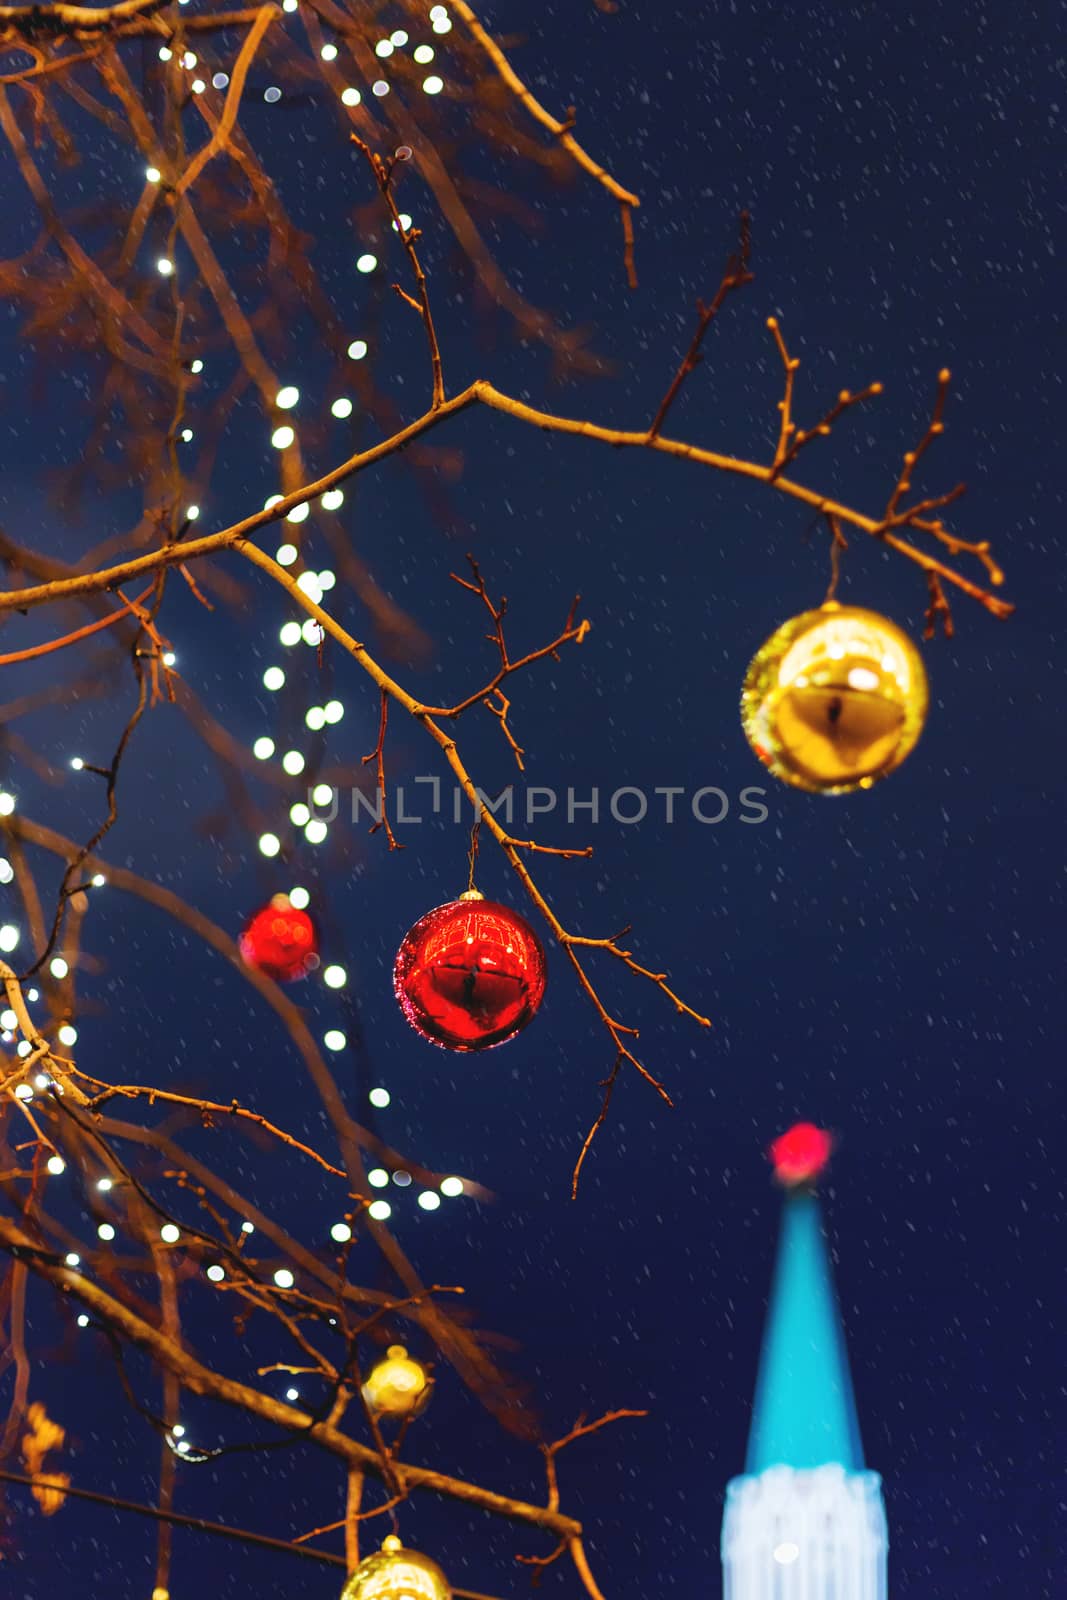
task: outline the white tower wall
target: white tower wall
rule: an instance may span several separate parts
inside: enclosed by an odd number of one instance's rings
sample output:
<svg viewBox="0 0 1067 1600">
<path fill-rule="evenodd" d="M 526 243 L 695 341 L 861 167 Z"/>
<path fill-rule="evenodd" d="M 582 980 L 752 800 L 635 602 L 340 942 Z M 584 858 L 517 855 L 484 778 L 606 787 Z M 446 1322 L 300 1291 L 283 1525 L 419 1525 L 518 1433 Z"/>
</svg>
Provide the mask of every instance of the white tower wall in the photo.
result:
<svg viewBox="0 0 1067 1600">
<path fill-rule="evenodd" d="M 887 1600 L 887 1528 L 879 1474 L 871 1471 L 851 1472 L 834 1463 L 812 1468 L 771 1467 L 756 1475 L 739 1476 L 728 1483 L 721 1543 L 725 1600 Z"/>
</svg>

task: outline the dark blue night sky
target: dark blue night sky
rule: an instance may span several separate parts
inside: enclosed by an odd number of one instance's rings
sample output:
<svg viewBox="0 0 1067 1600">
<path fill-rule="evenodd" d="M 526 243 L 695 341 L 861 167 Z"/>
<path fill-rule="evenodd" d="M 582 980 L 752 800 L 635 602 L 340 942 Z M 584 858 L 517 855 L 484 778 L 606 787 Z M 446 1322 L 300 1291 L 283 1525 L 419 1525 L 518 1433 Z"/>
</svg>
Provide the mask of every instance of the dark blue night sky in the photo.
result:
<svg viewBox="0 0 1067 1600">
<path fill-rule="evenodd" d="M 883 1473 L 891 1536 L 890 1593 L 901 1600 L 1037 1599 L 1065 1593 L 1063 1342 L 1063 664 L 1055 641 L 1064 603 L 1061 254 L 1064 80 L 1057 5 L 861 4 L 501 3 L 484 16 L 546 105 L 575 106 L 586 146 L 639 193 L 636 293 L 626 288 L 616 207 L 592 182 L 526 182 L 536 228 L 504 220 L 489 239 L 524 294 L 586 332 L 603 372 L 557 380 L 546 352 L 481 305 L 413 174 L 402 193 L 424 236 L 450 392 L 481 375 L 535 405 L 629 429 L 651 419 L 749 208 L 756 282 L 729 303 L 666 431 L 731 454 L 769 456 L 781 376 L 765 318 L 774 313 L 801 365 L 799 419 L 809 423 L 841 389 L 880 379 L 886 392 L 805 453 L 796 477 L 876 514 L 927 418 L 939 367 L 954 371 L 947 430 L 924 467 L 923 492 L 969 484 L 955 526 L 994 545 L 1018 613 L 1003 623 L 960 596 L 954 638 L 924 645 L 932 702 L 925 736 L 899 773 L 867 794 L 824 799 L 772 784 L 743 740 L 736 706 L 747 661 L 777 624 L 823 599 L 828 542 L 802 506 L 696 466 L 543 433 L 478 409 L 446 424 L 433 441 L 463 450 L 463 474 L 436 497 L 397 459 L 350 485 L 340 521 L 381 586 L 427 634 L 429 653 L 398 660 L 341 583 L 326 602 L 416 695 L 454 701 L 483 681 L 494 662 L 474 599 L 447 580 L 473 550 L 493 588 L 507 593 L 516 648 L 546 643 L 580 591 L 590 636 L 514 684 L 513 716 L 531 784 L 602 795 L 600 821 L 561 808 L 533 824 L 544 843 L 596 846 L 592 860 L 537 862 L 537 879 L 568 927 L 599 937 L 632 923 L 629 946 L 715 1022 L 710 1034 L 678 1016 L 655 990 L 600 963 L 604 991 L 677 1104 L 624 1075 L 574 1204 L 569 1177 L 613 1052 L 556 949 L 543 1011 L 520 1039 L 478 1058 L 424 1046 L 397 1011 L 389 976 L 398 941 L 421 913 L 465 888 L 469 816 L 401 826 L 402 853 L 339 821 L 328 845 L 266 862 L 228 799 L 213 758 L 174 710 L 155 710 L 136 734 L 104 858 L 166 885 L 232 932 L 266 894 L 302 881 L 325 908 L 326 955 L 347 967 L 364 1043 L 337 1059 L 352 1113 L 432 1168 L 478 1178 L 496 1197 L 420 1211 L 413 1189 L 391 1191 L 394 1230 L 426 1279 L 466 1285 L 473 1324 L 515 1342 L 500 1353 L 555 1438 L 583 1412 L 648 1407 L 561 1458 L 563 1508 L 586 1522 L 591 1559 L 607 1600 L 720 1594 L 718 1537 L 725 1481 L 741 1470 L 780 1207 L 764 1151 L 799 1116 L 833 1129 L 839 1140 L 824 1198 L 868 1464 Z M 78 1058 L 85 1071 L 244 1102 L 324 1145 L 330 1137 L 289 1040 L 238 974 L 152 908 L 110 889 L 91 901 Z M 324 275 L 404 417 L 425 408 L 428 366 L 417 319 L 353 270 L 352 212 L 367 218 L 373 188 L 329 106 L 263 104 L 259 79 L 243 120 L 302 226 L 321 237 Z M 184 678 L 240 742 L 304 743 L 303 709 L 326 698 L 313 651 L 276 644 L 291 606 L 230 555 L 214 563 L 243 586 L 242 606 L 208 614 L 174 581 L 162 616 Z M 40 371 L 10 316 L 0 322 L 0 525 L 8 537 L 70 561 L 130 523 L 137 496 L 90 497 L 68 523 L 49 502 L 46 472 L 78 452 L 85 434 L 72 374 Z M 140 1501 L 153 1498 L 159 1441 L 124 1400 L 104 1341 L 61 1335 L 47 1290 L 34 1289 L 35 1394 L 68 1429 L 73 1481 Z M 47 1523 L 12 1489 L 0 1596 L 149 1600 L 154 1527 L 72 1503 Z M 80 840 L 97 825 L 101 792 L 67 763 L 105 758 L 130 708 L 119 698 L 81 698 L 0 727 L 0 776 L 25 814 Z M 342 1474 L 332 1460 L 298 1446 L 181 1469 L 178 1509 L 287 1537 L 342 1514 Z M 537 1452 L 506 1438 L 442 1365 L 433 1406 L 410 1435 L 409 1456 L 521 1497 L 544 1494 Z M 337 1600 L 341 1571 L 178 1532 L 172 1598 Z M 188 1145 L 316 1250 L 344 1208 L 343 1186 L 223 1131 L 188 1135 Z M 418 1496 L 401 1516 L 405 1540 L 437 1556 L 456 1584 L 511 1600 L 529 1584 L 512 1557 L 548 1542 Z M 227 434 L 200 525 L 209 532 L 260 506 L 275 485 L 263 418 L 249 404 Z M 884 611 L 919 636 L 927 593 L 919 571 L 854 534 L 840 598 Z M 324 680 L 346 711 L 324 746 L 326 763 L 351 767 L 375 744 L 378 695 L 351 660 L 327 649 Z M 612 821 L 606 799 L 621 787 L 721 788 L 731 803 L 722 822 Z M 207 1283 L 186 1290 L 185 1327 L 193 1348 L 242 1377 L 273 1356 L 256 1333 L 244 1351 Z M 434 746 L 396 714 L 387 751 L 410 814 L 425 809 L 427 775 L 450 782 Z M 342 369 L 308 324 L 295 327 L 287 376 L 323 418 Z M 467 764 L 487 792 L 515 779 L 494 720 L 476 712 L 461 726 Z M 187 1397 L 189 1435 L 210 1444 L 265 1437 L 242 1417 Z M 330 423 L 307 453 L 321 471 L 376 435 L 360 421 Z M 4 257 L 33 239 L 30 203 L 6 162 Z M 354 1024 L 318 982 L 294 992 L 316 1029 Z M 487 840 L 478 885 L 522 909 L 521 889 Z M 250 774 L 263 825 L 279 825 L 306 780 L 273 789 Z M 6 672 L 5 705 L 57 675 L 50 659 Z M 45 637 L 45 611 L 3 629 L 4 650 Z M 382 1289 L 392 1285 L 368 1244 L 352 1270 Z M 67 183 L 123 184 L 108 156 Z M 763 785 L 768 819 L 747 825 L 739 795 Z M 29 774 L 7 732 L 27 738 L 51 771 Z M 287 692 L 266 694 L 262 671 L 285 656 Z M 563 1565 L 545 1574 L 543 1593 L 579 1593 Z M 44 893 L 58 884 L 56 864 L 38 856 Z M 486 158 L 485 181 L 512 181 Z"/>
</svg>

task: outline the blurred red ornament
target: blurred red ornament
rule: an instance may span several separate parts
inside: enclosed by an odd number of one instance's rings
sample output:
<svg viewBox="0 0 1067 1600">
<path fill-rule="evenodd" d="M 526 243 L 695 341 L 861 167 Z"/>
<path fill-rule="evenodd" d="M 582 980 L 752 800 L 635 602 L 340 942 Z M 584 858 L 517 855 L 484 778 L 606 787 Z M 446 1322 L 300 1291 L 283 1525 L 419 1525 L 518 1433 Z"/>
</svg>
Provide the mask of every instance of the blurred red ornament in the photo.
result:
<svg viewBox="0 0 1067 1600">
<path fill-rule="evenodd" d="M 524 919 L 504 905 L 486 900 L 474 890 L 459 899 L 434 909 L 417 922 L 402 942 L 394 967 L 394 990 L 406 1018 L 425 1039 L 442 1047 L 464 1052 L 485 1049 L 504 1043 L 528 1024 L 542 1001 L 546 979 L 544 953 L 539 939 Z"/>
<path fill-rule="evenodd" d="M 787 1186 L 806 1184 L 818 1178 L 829 1161 L 833 1148 L 833 1137 L 813 1124 L 801 1122 L 795 1125 L 771 1144 L 770 1153 L 777 1180 Z"/>
<path fill-rule="evenodd" d="M 315 926 L 308 912 L 294 908 L 286 895 L 278 894 L 247 923 L 238 941 L 241 956 L 247 964 L 278 982 L 290 982 L 304 977 L 318 965 L 318 942 Z"/>
</svg>

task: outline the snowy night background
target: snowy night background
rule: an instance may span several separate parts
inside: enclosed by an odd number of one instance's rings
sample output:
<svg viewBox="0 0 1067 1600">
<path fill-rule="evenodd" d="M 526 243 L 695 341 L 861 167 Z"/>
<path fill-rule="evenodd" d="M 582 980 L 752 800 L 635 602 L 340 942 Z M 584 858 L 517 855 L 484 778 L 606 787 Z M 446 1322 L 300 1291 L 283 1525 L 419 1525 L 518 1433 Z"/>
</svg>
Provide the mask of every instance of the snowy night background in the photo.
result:
<svg viewBox="0 0 1067 1600">
<path fill-rule="evenodd" d="M 801 363 L 798 414 L 808 422 L 842 389 L 881 379 L 886 392 L 809 449 L 795 476 L 876 512 L 927 417 L 939 368 L 953 369 L 946 433 L 924 465 L 923 491 L 969 484 L 953 526 L 993 543 L 1018 612 L 1005 623 L 958 596 L 955 638 L 923 645 L 932 702 L 924 738 L 899 772 L 867 794 L 823 799 L 774 784 L 745 745 L 736 705 L 747 661 L 776 625 L 824 596 L 828 542 L 801 505 L 686 463 L 547 434 L 478 408 L 442 426 L 433 443 L 463 451 L 463 473 L 430 501 L 400 457 L 348 484 L 341 519 L 377 582 L 427 635 L 428 651 L 387 665 L 414 694 L 450 702 L 487 678 L 493 659 L 475 601 L 448 580 L 470 549 L 510 604 L 511 638 L 528 649 L 553 636 L 578 591 L 590 636 L 511 686 L 526 783 L 601 795 L 601 814 L 535 818 L 542 842 L 596 848 L 591 861 L 537 860 L 537 878 L 567 926 L 600 937 L 632 923 L 629 946 L 715 1023 L 700 1031 L 640 979 L 595 967 L 676 1109 L 625 1073 L 572 1204 L 570 1175 L 612 1047 L 556 949 L 542 1012 L 518 1039 L 478 1058 L 429 1049 L 404 1023 L 390 988 L 396 945 L 419 915 L 465 889 L 469 816 L 451 821 L 452 782 L 433 744 L 397 713 L 386 750 L 410 816 L 397 853 L 342 816 L 317 849 L 284 821 L 308 777 L 268 782 L 252 761 L 245 780 L 284 854 L 264 859 L 189 722 L 165 705 L 144 718 L 125 766 L 104 859 L 165 884 L 230 932 L 272 892 L 304 883 L 322 920 L 324 955 L 349 973 L 343 993 L 312 980 L 293 992 L 317 1035 L 342 1027 L 350 1046 L 331 1063 L 354 1115 L 429 1167 L 474 1178 L 496 1197 L 419 1208 L 416 1187 L 390 1187 L 391 1226 L 426 1280 L 465 1286 L 475 1325 L 515 1342 L 499 1352 L 554 1439 L 582 1412 L 648 1407 L 561 1457 L 562 1507 L 585 1523 L 590 1557 L 607 1598 L 719 1595 L 718 1531 L 726 1480 L 741 1470 L 779 1211 L 765 1147 L 798 1117 L 835 1130 L 839 1144 L 823 1191 L 868 1463 L 885 1476 L 892 1594 L 904 1600 L 1040 1599 L 1065 1593 L 1063 1348 L 1063 681 L 1062 104 L 1059 6 L 813 4 L 495 3 L 483 17 L 548 107 L 576 106 L 585 145 L 639 195 L 636 293 L 625 286 L 617 207 L 589 180 L 525 183 L 539 228 L 504 220 L 490 240 L 520 290 L 587 334 L 604 373 L 556 380 L 548 354 L 482 305 L 413 175 L 400 196 L 419 224 L 450 391 L 482 376 L 536 406 L 629 429 L 649 421 L 749 208 L 756 279 L 723 313 L 666 431 L 728 453 L 765 458 L 774 442 L 781 371 L 764 322 L 774 313 Z M 77 1055 L 86 1072 L 248 1104 L 325 1149 L 331 1137 L 287 1036 L 232 968 L 147 904 L 104 888 L 86 918 Z M 338 698 L 345 716 L 324 735 L 324 759 L 354 766 L 377 739 L 378 694 L 341 651 L 278 645 L 293 609 L 271 584 L 224 554 L 244 604 L 210 614 L 175 580 L 161 618 L 182 676 L 239 743 L 308 748 L 305 707 Z M 386 289 L 404 264 L 382 229 L 371 241 L 390 265 L 355 272 L 374 185 L 324 96 L 264 102 L 269 76 L 253 73 L 241 118 L 301 226 L 318 238 L 322 273 L 403 416 L 423 410 L 429 375 L 419 320 Z M 11 315 L 0 322 L 0 526 L 10 539 L 72 562 L 139 516 L 136 489 L 89 497 L 71 522 L 49 500 L 49 472 L 79 456 L 85 434 L 83 377 L 40 365 Z M 31 1287 L 32 1393 L 66 1429 L 73 1483 L 152 1501 L 159 1440 L 125 1401 L 106 1342 L 59 1319 L 50 1289 Z M 149 1600 L 155 1526 L 72 1500 L 49 1521 L 9 1487 L 0 1596 Z M 100 785 L 69 762 L 106 760 L 128 713 L 130 687 L 0 718 L 0 781 L 25 815 L 80 841 L 100 820 Z M 180 1467 L 176 1509 L 287 1538 L 342 1514 L 343 1471 L 311 1448 L 296 1445 Z M 544 1496 L 538 1453 L 505 1436 L 441 1362 L 434 1401 L 405 1446 L 410 1457 L 526 1499 Z M 513 1552 L 547 1550 L 549 1541 L 423 1494 L 401 1510 L 404 1540 L 438 1558 L 456 1585 L 511 1600 L 530 1585 Z M 172 1598 L 337 1600 L 342 1570 L 177 1531 Z M 188 1142 L 308 1246 L 328 1253 L 345 1186 L 224 1129 Z M 208 532 L 259 508 L 278 485 L 267 423 L 251 403 L 227 431 L 199 519 Z M 309 459 L 320 473 L 375 435 L 366 419 L 329 417 L 338 366 L 308 323 L 292 329 L 284 375 L 319 428 Z M 840 592 L 920 633 L 927 590 L 918 571 L 854 534 Z M 722 788 L 731 803 L 723 821 L 612 820 L 606 801 L 623 787 Z M 253 1367 L 210 1283 L 183 1289 L 184 1332 L 206 1360 L 246 1377 Z M 492 717 L 462 724 L 475 781 L 492 793 L 518 777 Z M 184 1425 L 205 1446 L 272 1436 L 237 1413 L 185 1396 Z M 15 166 L 2 163 L 3 256 L 29 248 L 37 224 Z M 72 673 L 69 659 L 5 669 L 3 707 Z M 519 885 L 485 839 L 478 886 L 524 911 Z M 69 187 L 127 183 L 103 137 L 97 162 L 66 176 Z M 341 582 L 325 603 L 356 636 L 382 647 Z M 4 651 L 47 637 L 44 611 L 4 626 Z M 97 1216 L 73 1202 L 63 1215 L 93 1253 Z M 746 824 L 739 796 L 764 787 L 767 820 Z M 545 1573 L 544 1594 L 580 1592 L 564 1564 Z M 370 1245 L 352 1271 L 392 1287 Z M 441 776 L 447 811 L 428 818 L 429 775 Z M 59 883 L 57 863 L 35 855 L 43 891 Z M 261 682 L 274 663 L 289 677 L 278 695 Z M 22 922 L 6 887 L 1 920 Z"/>
</svg>

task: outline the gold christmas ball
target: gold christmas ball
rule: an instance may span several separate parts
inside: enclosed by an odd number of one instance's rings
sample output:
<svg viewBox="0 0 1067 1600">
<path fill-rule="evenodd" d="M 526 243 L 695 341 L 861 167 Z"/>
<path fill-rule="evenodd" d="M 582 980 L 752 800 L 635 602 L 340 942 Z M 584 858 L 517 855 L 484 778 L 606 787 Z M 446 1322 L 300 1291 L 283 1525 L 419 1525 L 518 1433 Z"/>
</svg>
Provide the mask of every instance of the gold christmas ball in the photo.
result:
<svg viewBox="0 0 1067 1600">
<path fill-rule="evenodd" d="M 341 1600 L 452 1600 L 451 1588 L 441 1568 L 430 1558 L 418 1552 L 404 1548 L 398 1538 L 391 1535 L 384 1540 L 381 1550 L 363 1560 L 350 1576 L 342 1593 Z"/>
<path fill-rule="evenodd" d="M 380 1415 L 413 1416 L 421 1411 L 430 1397 L 431 1381 L 427 1369 L 419 1362 L 409 1357 L 405 1348 L 399 1344 L 389 1347 L 385 1357 L 373 1367 L 364 1384 L 362 1392 L 371 1410 Z"/>
<path fill-rule="evenodd" d="M 921 655 L 909 637 L 891 621 L 869 610 L 831 602 L 789 620 L 770 637 L 752 660 L 743 687 L 741 707 L 744 733 L 756 754 L 776 778 L 805 790 L 835 794 L 868 788 L 897 768 L 915 745 L 923 728 L 928 701 L 927 681 Z"/>
</svg>

